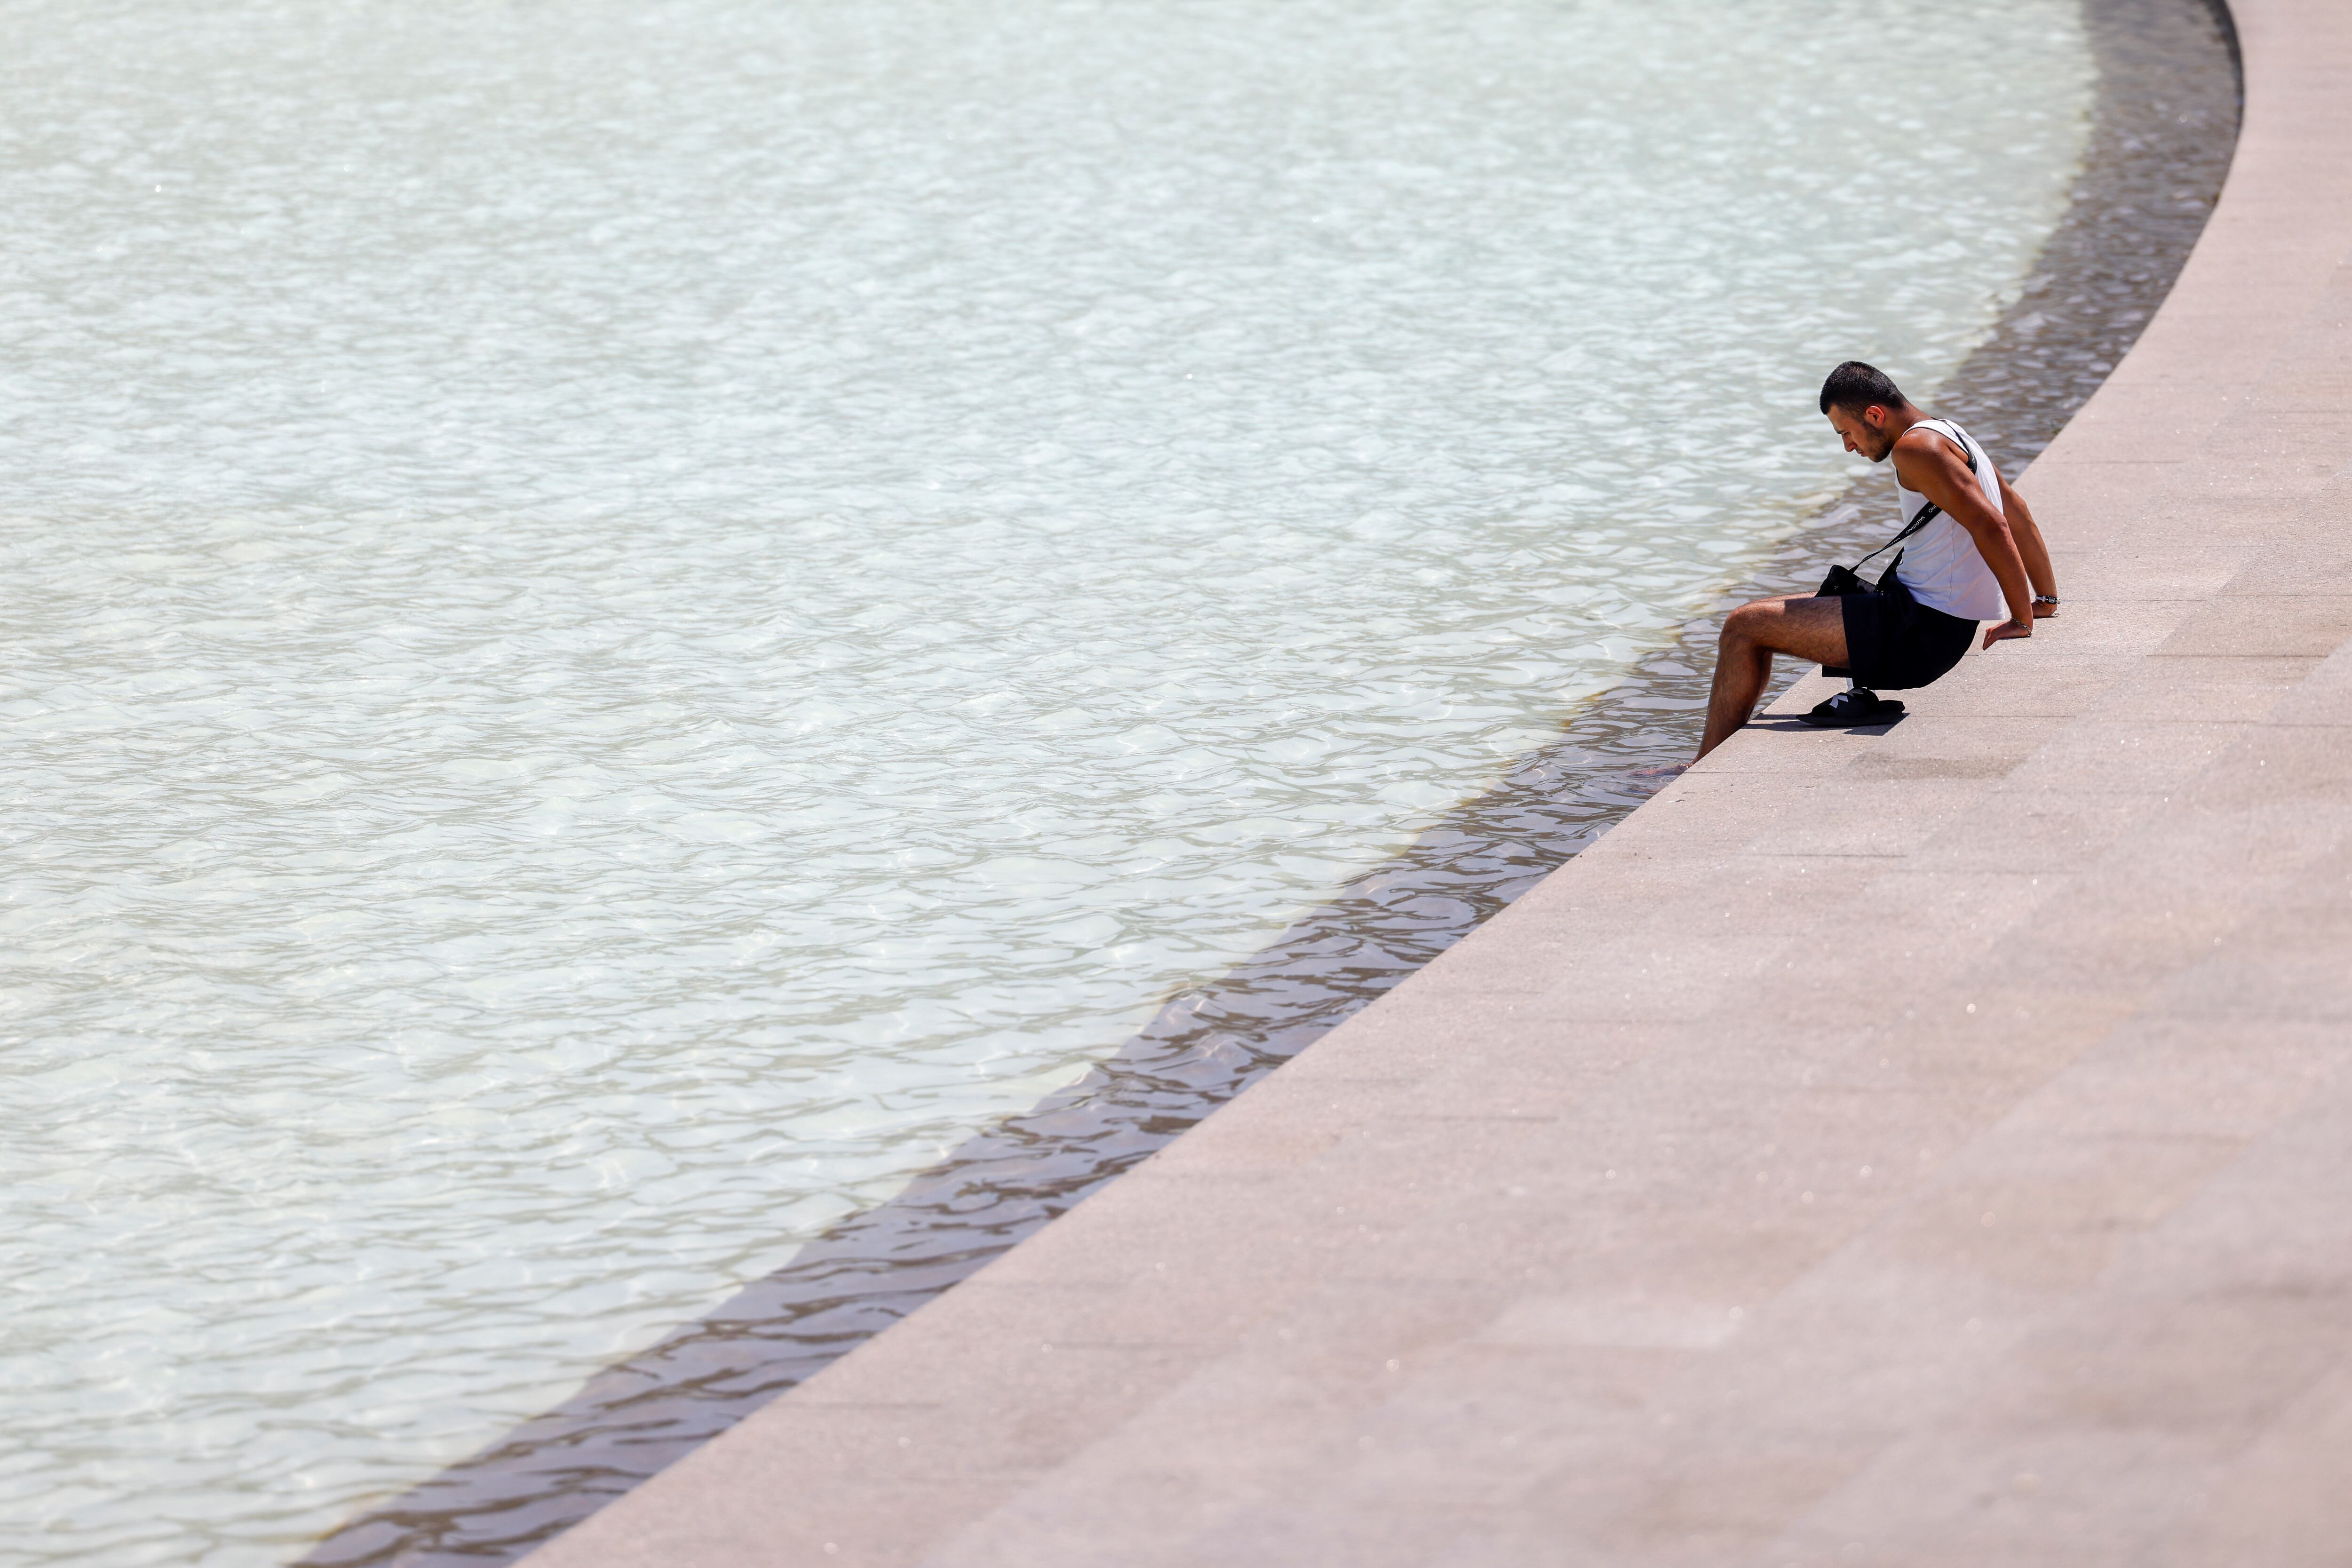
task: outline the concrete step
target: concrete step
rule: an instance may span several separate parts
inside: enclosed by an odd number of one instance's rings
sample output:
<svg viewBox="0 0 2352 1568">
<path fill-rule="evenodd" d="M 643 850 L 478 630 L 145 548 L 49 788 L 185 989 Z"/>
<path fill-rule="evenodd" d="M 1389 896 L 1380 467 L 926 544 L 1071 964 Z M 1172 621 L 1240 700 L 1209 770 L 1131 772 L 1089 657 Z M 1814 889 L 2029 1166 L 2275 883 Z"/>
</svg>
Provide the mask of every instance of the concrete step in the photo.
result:
<svg viewBox="0 0 2352 1568">
<path fill-rule="evenodd" d="M 1973 655 L 1885 733 L 1815 732 L 1792 719 L 1830 689 L 1816 679 L 1461 945 L 1168 1149 L 985 1270 L 530 1559 L 536 1568 L 814 1563 L 996 1565 L 1632 1563 L 2299 1564 L 2345 1560 L 2340 1483 L 2352 1449 L 2352 10 L 2335 0 L 2238 0 L 2249 116 L 2226 196 L 2165 311 L 2021 485 L 2057 549 L 2065 608 L 2032 640 Z"/>
</svg>

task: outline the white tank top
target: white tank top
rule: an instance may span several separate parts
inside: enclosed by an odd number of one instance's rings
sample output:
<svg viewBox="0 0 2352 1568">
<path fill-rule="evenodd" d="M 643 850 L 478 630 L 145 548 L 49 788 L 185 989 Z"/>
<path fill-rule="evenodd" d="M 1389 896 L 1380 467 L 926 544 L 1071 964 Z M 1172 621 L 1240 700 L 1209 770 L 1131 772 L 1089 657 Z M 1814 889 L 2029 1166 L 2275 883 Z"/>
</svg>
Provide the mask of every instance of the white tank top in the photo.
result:
<svg viewBox="0 0 2352 1568">
<path fill-rule="evenodd" d="M 1981 622 L 2008 619 L 2009 611 L 2000 584 L 1969 532 L 1950 516 L 1940 513 L 1903 543 L 1896 570 L 1899 580 L 1919 604 L 1961 618 Z M 1966 450 L 1972 463 L 1976 480 L 1991 510 L 2005 516 L 1997 473 L 1986 451 L 1961 427 L 1948 419 L 1929 418 L 1914 425 L 1943 435 Z M 1929 503 L 1925 496 L 1904 487 L 1897 476 L 1898 502 L 1906 527 Z"/>
</svg>

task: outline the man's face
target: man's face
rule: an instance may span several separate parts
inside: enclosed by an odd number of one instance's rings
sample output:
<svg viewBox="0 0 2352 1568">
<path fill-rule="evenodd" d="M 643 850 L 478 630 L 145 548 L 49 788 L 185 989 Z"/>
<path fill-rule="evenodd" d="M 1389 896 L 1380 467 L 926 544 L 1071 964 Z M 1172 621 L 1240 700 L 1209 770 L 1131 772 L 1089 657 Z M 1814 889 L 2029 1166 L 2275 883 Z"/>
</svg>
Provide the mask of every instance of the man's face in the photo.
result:
<svg viewBox="0 0 2352 1568">
<path fill-rule="evenodd" d="M 1828 418 L 1841 437 L 1846 451 L 1862 455 L 1874 463 L 1884 461 L 1892 450 L 1894 440 L 1886 432 L 1887 414 L 1884 406 L 1873 405 L 1858 412 L 1834 405 L 1829 410 Z"/>
</svg>

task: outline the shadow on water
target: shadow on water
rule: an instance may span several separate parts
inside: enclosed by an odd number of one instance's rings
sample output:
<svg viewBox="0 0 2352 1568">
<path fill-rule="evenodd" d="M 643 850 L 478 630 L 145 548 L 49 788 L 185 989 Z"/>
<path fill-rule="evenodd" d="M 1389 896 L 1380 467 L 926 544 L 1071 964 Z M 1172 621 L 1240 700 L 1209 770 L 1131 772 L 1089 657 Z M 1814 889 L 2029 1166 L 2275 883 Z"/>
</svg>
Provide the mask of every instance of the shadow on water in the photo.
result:
<svg viewBox="0 0 2352 1568">
<path fill-rule="evenodd" d="M 1714 634 L 1712 617 L 1694 625 L 1576 714 L 1561 736 L 1227 974 L 1182 994 L 1079 1083 L 968 1141 L 890 1201 L 839 1222 L 779 1270 L 650 1348 L 603 1372 L 561 1405 L 517 1427 L 493 1446 L 331 1533 L 301 1561 L 310 1568 L 509 1563 L 693 1449 L 960 1280 L 1155 1151 L 1456 942 L 1634 808 L 1659 782 L 1639 774 L 1688 757 L 1701 721 Z M 2202 226 L 2228 168 L 2240 101 L 2228 16 L 2208 0 L 2084 0 L 2101 78 L 2090 149 L 2070 205 L 2013 306 L 1943 391 L 1937 407 L 1968 423 L 2010 472 L 2041 451 L 2128 349 L 2171 285 Z M 1880 483 L 1853 489 L 1769 557 L 1723 603 L 1811 588 L 1830 559 L 1851 559 L 1883 536 L 1892 511 Z"/>
</svg>

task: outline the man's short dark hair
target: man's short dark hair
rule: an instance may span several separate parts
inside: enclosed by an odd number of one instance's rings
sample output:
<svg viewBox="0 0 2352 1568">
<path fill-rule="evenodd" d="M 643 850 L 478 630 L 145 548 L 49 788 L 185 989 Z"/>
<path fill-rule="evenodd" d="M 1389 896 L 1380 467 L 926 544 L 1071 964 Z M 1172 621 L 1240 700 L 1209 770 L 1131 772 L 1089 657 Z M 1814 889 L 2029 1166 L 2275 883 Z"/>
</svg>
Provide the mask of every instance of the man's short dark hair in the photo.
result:
<svg viewBox="0 0 2352 1568">
<path fill-rule="evenodd" d="M 1908 406 L 1908 401 L 1887 374 L 1865 363 L 1851 361 L 1840 364 L 1829 374 L 1821 392 L 1820 409 L 1825 416 L 1834 406 L 1857 415 L 1874 404 L 1895 411 Z"/>
</svg>

